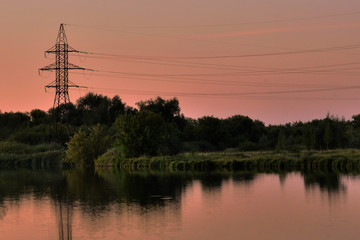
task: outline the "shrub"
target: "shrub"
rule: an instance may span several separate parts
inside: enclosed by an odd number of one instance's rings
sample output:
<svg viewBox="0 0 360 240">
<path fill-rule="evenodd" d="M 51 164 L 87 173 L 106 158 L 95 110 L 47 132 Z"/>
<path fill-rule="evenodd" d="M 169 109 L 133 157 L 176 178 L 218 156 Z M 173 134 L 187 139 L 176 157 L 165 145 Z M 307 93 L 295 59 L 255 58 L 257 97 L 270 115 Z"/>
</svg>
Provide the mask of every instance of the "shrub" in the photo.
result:
<svg viewBox="0 0 360 240">
<path fill-rule="evenodd" d="M 138 157 L 142 155 L 147 155 L 151 156 L 167 154 L 175 154 L 180 151 L 181 144 L 178 131 L 174 125 L 165 121 L 161 114 L 155 113 L 146 110 L 142 110 L 134 115 L 127 114 L 117 120 L 115 124 L 115 128 L 117 132 L 117 145 L 121 153 L 125 157 Z"/>
<path fill-rule="evenodd" d="M 0 153 L 20 154 L 30 153 L 31 151 L 31 147 L 25 144 L 16 142 L 14 141 L 9 141 L 5 142 L 0 142 Z"/>
<path fill-rule="evenodd" d="M 94 160 L 106 151 L 110 145 L 111 139 L 109 136 L 104 136 L 104 129 L 100 125 L 96 125 L 90 129 L 89 133 L 87 133 L 81 129 L 71 137 L 70 141 L 66 144 L 68 148 L 64 161 L 76 166 L 79 166 L 85 168 L 94 167 Z"/>
</svg>

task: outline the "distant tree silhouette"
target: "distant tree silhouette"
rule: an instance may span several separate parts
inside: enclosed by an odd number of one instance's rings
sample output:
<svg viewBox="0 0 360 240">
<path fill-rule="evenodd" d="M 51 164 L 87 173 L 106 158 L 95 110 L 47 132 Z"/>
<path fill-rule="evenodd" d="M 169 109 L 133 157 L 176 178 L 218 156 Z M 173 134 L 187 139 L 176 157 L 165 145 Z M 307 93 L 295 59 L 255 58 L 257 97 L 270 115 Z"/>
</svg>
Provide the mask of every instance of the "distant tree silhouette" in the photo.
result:
<svg viewBox="0 0 360 240">
<path fill-rule="evenodd" d="M 178 132 L 172 124 L 166 122 L 161 114 L 152 112 L 147 110 L 142 110 L 135 114 L 125 114 L 116 121 L 115 126 L 117 130 L 117 145 L 125 157 L 135 157 L 143 155 L 148 155 L 153 156 L 159 154 L 174 154 L 180 150 L 180 142 L 178 136 Z"/>
</svg>

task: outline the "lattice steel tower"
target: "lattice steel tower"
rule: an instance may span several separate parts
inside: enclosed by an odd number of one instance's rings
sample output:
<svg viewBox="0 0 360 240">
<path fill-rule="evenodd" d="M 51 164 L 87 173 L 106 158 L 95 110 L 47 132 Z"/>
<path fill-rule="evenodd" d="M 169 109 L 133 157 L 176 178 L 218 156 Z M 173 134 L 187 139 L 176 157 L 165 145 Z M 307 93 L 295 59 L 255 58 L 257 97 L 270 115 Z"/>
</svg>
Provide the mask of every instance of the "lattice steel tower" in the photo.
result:
<svg viewBox="0 0 360 240">
<path fill-rule="evenodd" d="M 49 65 L 39 69 L 39 71 L 56 71 L 56 79 L 44 88 L 55 88 L 56 90 L 53 106 L 53 108 L 58 108 L 61 104 L 65 104 L 70 102 L 68 90 L 69 88 L 74 87 L 78 88 L 81 87 L 69 81 L 69 77 L 68 70 L 75 70 L 73 69 L 82 70 L 88 70 L 68 62 L 68 52 L 80 52 L 69 46 L 67 40 L 64 28 L 64 24 L 60 24 L 60 28 L 57 37 L 55 45 L 45 52 L 45 57 L 47 53 L 55 54 L 56 58 L 56 62 Z M 62 114 L 57 111 L 58 117 Z"/>
</svg>

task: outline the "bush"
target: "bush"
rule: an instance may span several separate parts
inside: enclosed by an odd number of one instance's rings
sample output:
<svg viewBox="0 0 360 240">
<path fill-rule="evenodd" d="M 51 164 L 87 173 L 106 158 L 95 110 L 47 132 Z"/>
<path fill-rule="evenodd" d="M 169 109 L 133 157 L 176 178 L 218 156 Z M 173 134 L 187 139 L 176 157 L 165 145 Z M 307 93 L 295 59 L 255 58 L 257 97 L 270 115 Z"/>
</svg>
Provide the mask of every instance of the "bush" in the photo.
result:
<svg viewBox="0 0 360 240">
<path fill-rule="evenodd" d="M 80 129 L 73 137 L 71 137 L 70 141 L 66 144 L 68 148 L 64 161 L 73 165 L 78 166 L 85 168 L 94 167 L 94 163 L 95 159 L 105 152 L 109 148 L 111 140 L 111 136 L 105 136 L 104 132 L 104 128 L 99 125 L 96 125 L 90 129 L 89 134 Z"/>
<path fill-rule="evenodd" d="M 253 142 L 247 141 L 243 141 L 245 142 L 240 143 L 238 147 L 239 150 L 242 151 L 255 151 L 260 149 L 260 148 L 259 144 Z"/>
<path fill-rule="evenodd" d="M 136 115 L 127 114 L 117 120 L 115 124 L 115 128 L 117 132 L 117 145 L 121 154 L 125 157 L 138 157 L 142 155 L 147 155 L 151 156 L 168 154 L 172 155 L 180 151 L 181 142 L 180 142 L 178 129 L 173 124 L 165 122 L 165 121 L 161 114 L 144 110 L 134 114 Z"/>
<path fill-rule="evenodd" d="M 183 151 L 188 152 L 208 152 L 215 151 L 216 149 L 213 145 L 206 141 L 189 141 L 183 143 Z"/>
<path fill-rule="evenodd" d="M 120 154 L 117 148 L 112 148 L 108 150 L 105 153 L 98 157 L 95 161 L 95 165 L 98 166 L 112 166 L 116 165 L 118 160 L 119 160 L 120 156 Z"/>
<path fill-rule="evenodd" d="M 30 146 L 29 146 L 25 144 L 12 141 L 8 141 L 6 142 L 0 142 L 0 153 L 18 154 L 22 154 L 29 153 L 32 151 Z"/>
</svg>

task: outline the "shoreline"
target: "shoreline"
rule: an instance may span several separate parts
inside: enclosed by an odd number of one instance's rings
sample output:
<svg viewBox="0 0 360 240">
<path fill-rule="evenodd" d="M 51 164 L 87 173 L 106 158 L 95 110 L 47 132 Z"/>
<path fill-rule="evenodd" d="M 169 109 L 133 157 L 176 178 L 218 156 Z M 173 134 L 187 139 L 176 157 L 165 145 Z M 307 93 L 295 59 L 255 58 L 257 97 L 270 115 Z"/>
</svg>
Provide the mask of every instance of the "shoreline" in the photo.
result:
<svg viewBox="0 0 360 240">
<path fill-rule="evenodd" d="M 360 149 L 339 149 L 323 151 L 299 151 L 295 152 L 289 151 L 260 151 L 246 152 L 240 151 L 208 152 L 200 152 L 182 153 L 171 156 L 143 156 L 136 158 L 123 158 L 119 152 L 115 149 L 111 149 L 95 160 L 95 167 L 100 168 L 141 169 L 159 170 L 182 171 L 209 171 L 220 170 L 243 171 L 294 171 L 321 170 L 341 172 L 360 172 Z M 35 169 L 40 169 L 63 168 L 64 164 L 65 149 L 47 149 L 45 151 L 18 153 L 4 153 L 0 154 L 0 169 L 28 168 Z"/>
<path fill-rule="evenodd" d="M 98 158 L 95 162 L 96 167 L 113 167 L 133 169 L 141 169 L 178 170 L 182 171 L 191 170 L 197 170 L 206 171 L 219 169 L 234 170 L 249 170 L 272 171 L 317 170 L 327 170 L 343 172 L 360 172 L 360 149 L 336 149 L 338 150 L 318 151 L 304 151 L 298 152 L 280 151 L 282 152 L 274 151 L 238 152 L 221 152 L 199 153 L 183 153 L 173 156 L 160 156 L 150 157 L 144 156 L 136 158 L 123 158 L 114 151 L 110 151 Z"/>
</svg>

